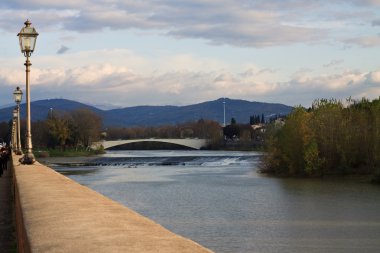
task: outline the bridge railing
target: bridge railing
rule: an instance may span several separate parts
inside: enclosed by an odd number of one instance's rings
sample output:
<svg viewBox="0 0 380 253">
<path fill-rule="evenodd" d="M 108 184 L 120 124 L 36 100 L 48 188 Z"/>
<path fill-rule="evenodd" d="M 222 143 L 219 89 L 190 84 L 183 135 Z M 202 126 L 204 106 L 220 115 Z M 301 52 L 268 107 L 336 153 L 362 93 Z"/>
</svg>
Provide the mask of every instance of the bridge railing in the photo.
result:
<svg viewBox="0 0 380 253">
<path fill-rule="evenodd" d="M 150 138 L 148 139 L 134 139 L 118 140 L 114 140 L 104 141 L 93 143 L 93 147 L 94 149 L 99 148 L 101 144 L 105 149 L 112 147 L 131 143 L 148 142 L 154 142 L 169 143 L 184 146 L 195 149 L 200 149 L 206 146 L 207 144 L 207 140 L 205 139 L 177 139 L 179 138 L 173 139 L 154 138 Z"/>
</svg>

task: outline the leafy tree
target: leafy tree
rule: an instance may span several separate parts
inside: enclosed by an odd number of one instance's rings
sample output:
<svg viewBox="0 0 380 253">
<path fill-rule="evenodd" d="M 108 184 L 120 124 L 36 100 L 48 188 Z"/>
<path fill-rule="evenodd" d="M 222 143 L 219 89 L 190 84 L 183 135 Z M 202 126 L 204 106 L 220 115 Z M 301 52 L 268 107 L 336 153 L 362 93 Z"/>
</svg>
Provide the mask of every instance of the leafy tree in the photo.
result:
<svg viewBox="0 0 380 253">
<path fill-rule="evenodd" d="M 54 147 L 55 145 L 54 146 L 50 145 L 51 141 L 50 140 L 49 132 L 46 121 L 35 121 L 37 122 L 32 122 L 32 142 L 34 147 L 46 148 L 47 147 Z M 20 123 L 21 129 L 21 137 L 23 137 L 24 136 L 23 131 L 24 126 L 24 122 Z M 22 145 L 26 143 L 22 139 Z"/>
<path fill-rule="evenodd" d="M 262 114 L 260 118 L 260 115 L 254 115 L 250 116 L 250 125 L 259 124 L 261 123 L 265 123 L 264 114 Z"/>
<path fill-rule="evenodd" d="M 230 139 L 232 140 L 238 138 L 239 138 L 240 134 L 240 130 L 238 126 L 236 124 L 232 124 L 223 128 L 223 133 L 226 139 Z"/>
<path fill-rule="evenodd" d="M 53 115 L 52 116 L 47 119 L 49 120 L 46 120 L 46 124 L 48 129 L 49 136 L 52 143 L 53 147 L 58 144 L 61 148 L 65 148 L 63 147 L 65 146 L 67 141 L 70 137 L 71 131 L 70 133 L 69 123 L 68 119 L 62 116 L 60 117 Z"/>
<path fill-rule="evenodd" d="M 285 125 L 281 128 L 269 127 L 267 142 L 268 155 L 264 158 L 265 169 L 279 174 L 294 175 L 311 175 L 361 173 L 372 173 L 380 176 L 380 98 L 372 101 L 365 99 L 357 101 L 349 99 L 346 108 L 341 102 L 334 99 L 321 99 L 315 101 L 307 111 L 301 107 L 296 108 L 286 119 Z"/>
<path fill-rule="evenodd" d="M 70 113 L 72 121 L 71 124 L 71 128 L 73 132 L 73 139 L 77 141 L 77 145 L 82 145 L 85 147 L 90 147 L 91 143 L 100 140 L 100 134 L 102 126 L 102 121 L 101 117 L 94 112 L 90 110 L 86 109 L 77 109 Z"/>
</svg>

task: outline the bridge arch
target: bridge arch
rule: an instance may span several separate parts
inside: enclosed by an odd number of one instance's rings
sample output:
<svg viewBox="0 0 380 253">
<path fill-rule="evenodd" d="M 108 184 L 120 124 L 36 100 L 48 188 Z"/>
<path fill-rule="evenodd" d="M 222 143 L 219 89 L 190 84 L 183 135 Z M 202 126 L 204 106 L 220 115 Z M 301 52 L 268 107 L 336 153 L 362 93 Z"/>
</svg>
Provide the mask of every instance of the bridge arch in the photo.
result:
<svg viewBox="0 0 380 253">
<path fill-rule="evenodd" d="M 106 149 L 117 146 L 126 144 L 144 142 L 155 142 L 166 143 L 175 144 L 195 149 L 201 149 L 201 148 L 206 146 L 208 140 L 204 139 L 158 139 L 153 138 L 149 139 L 137 139 L 123 140 L 105 141 L 99 142 L 94 145 L 97 146 L 101 145 Z"/>
</svg>

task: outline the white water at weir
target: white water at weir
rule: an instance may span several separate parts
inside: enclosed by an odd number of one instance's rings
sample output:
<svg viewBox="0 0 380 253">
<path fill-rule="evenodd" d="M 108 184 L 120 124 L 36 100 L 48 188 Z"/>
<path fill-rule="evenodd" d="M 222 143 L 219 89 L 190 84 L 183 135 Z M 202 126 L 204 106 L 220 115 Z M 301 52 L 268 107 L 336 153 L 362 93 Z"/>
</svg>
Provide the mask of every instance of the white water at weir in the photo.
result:
<svg viewBox="0 0 380 253">
<path fill-rule="evenodd" d="M 205 168 L 210 167 L 220 167 L 236 165 L 248 166 L 255 160 L 257 161 L 260 155 L 259 153 L 245 152 L 231 152 L 227 155 L 220 152 L 214 152 L 208 151 L 204 152 L 196 151 L 154 151 L 148 153 L 144 151 L 134 151 L 126 153 L 125 151 L 113 151 L 113 152 L 100 157 L 91 161 L 89 165 L 106 166 L 126 166 L 130 168 L 133 167 L 156 166 L 178 166 L 201 167 Z"/>
<path fill-rule="evenodd" d="M 256 152 L 196 151 L 112 151 L 85 164 L 52 164 L 55 169 L 80 183 L 89 187 L 127 206 L 148 217 L 177 233 L 194 240 L 218 253 L 285 252 L 299 253 L 304 252 L 318 253 L 333 252 L 380 252 L 380 187 L 371 185 L 366 182 L 338 179 L 286 179 L 266 177 L 256 173 L 261 154 Z"/>
</svg>

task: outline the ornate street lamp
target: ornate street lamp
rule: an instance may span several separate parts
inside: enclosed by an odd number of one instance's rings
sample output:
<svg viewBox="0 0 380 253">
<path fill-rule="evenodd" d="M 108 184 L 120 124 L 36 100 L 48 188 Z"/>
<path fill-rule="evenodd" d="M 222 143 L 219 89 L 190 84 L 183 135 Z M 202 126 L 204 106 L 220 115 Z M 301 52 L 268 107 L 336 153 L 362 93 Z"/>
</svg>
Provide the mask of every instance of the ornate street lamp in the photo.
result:
<svg viewBox="0 0 380 253">
<path fill-rule="evenodd" d="M 26 66 L 26 101 L 27 117 L 26 122 L 27 120 L 26 129 L 26 150 L 27 148 L 26 154 L 19 160 L 23 164 L 34 164 L 35 160 L 32 150 L 31 128 L 30 101 L 29 77 L 30 68 L 31 64 L 29 58 L 33 52 L 35 47 L 36 41 L 38 34 L 34 27 L 31 26 L 31 22 L 28 20 L 24 23 L 25 25 L 18 34 L 20 47 L 21 51 L 24 55 L 26 57 L 26 61 L 24 65 Z"/>
<path fill-rule="evenodd" d="M 20 130 L 20 104 L 22 100 L 23 91 L 22 93 L 22 91 L 18 86 L 13 93 L 15 102 L 16 102 L 17 106 L 17 116 L 16 127 L 17 125 L 16 133 L 16 137 L 17 139 L 15 144 L 16 146 L 16 151 L 15 151 L 17 155 L 21 155 L 22 153 L 21 141 Z"/>
<path fill-rule="evenodd" d="M 14 108 L 12 113 L 13 113 L 12 130 L 12 147 L 13 151 L 16 151 L 17 146 L 16 135 L 16 123 L 17 113 L 16 108 Z"/>
</svg>

